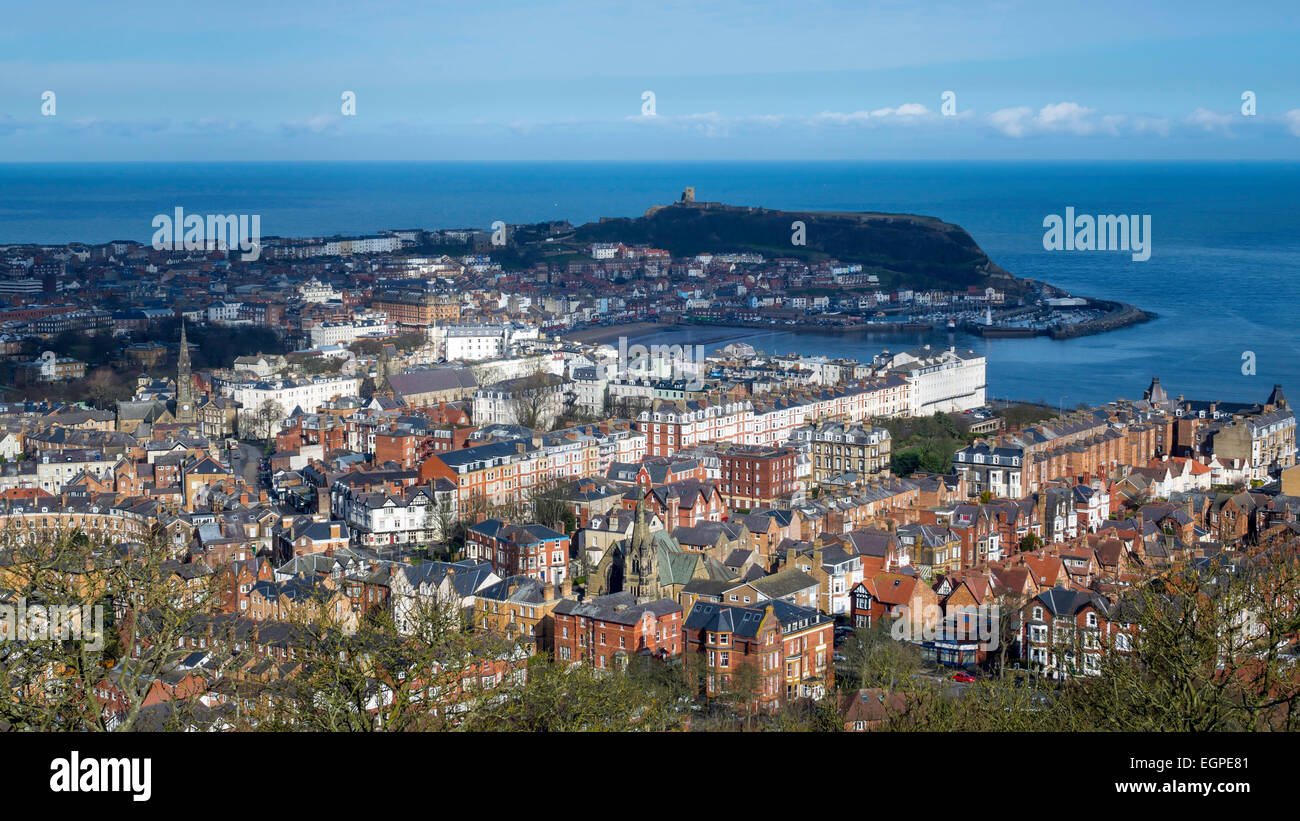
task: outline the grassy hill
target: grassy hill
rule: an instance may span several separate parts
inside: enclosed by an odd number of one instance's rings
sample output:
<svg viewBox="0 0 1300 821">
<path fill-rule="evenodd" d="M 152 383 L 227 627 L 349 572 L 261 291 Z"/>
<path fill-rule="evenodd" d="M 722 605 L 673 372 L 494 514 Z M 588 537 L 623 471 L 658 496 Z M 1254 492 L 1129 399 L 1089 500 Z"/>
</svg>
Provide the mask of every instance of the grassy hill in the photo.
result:
<svg viewBox="0 0 1300 821">
<path fill-rule="evenodd" d="M 582 243 L 623 241 L 666 249 L 676 257 L 708 252 L 756 252 L 768 258 L 780 256 L 814 260 L 831 258 L 863 264 L 866 271 L 884 274 L 880 279 L 916 287 L 955 289 L 992 284 L 1005 289 L 1017 281 L 991 261 L 964 229 L 936 218 L 905 214 L 778 211 L 707 203 L 680 203 L 652 208 L 641 218 L 612 218 L 582 225 L 568 239 Z M 792 245 L 792 222 L 804 222 L 806 245 Z"/>
</svg>

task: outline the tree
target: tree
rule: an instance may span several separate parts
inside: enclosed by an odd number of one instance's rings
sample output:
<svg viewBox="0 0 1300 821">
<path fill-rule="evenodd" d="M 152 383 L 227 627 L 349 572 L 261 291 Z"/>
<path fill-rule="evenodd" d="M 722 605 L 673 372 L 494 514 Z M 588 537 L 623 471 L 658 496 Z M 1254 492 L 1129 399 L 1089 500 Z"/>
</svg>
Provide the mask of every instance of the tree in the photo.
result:
<svg viewBox="0 0 1300 821">
<path fill-rule="evenodd" d="M 550 655 L 542 654 L 529 659 L 526 679 L 501 689 L 493 700 L 480 701 L 466 719 L 465 728 L 472 731 L 549 732 L 596 731 L 659 731 L 676 727 L 681 717 L 676 709 L 682 688 L 671 679 L 671 665 L 662 671 L 647 670 L 629 658 L 628 669 L 598 670 L 588 664 L 555 662 Z"/>
<path fill-rule="evenodd" d="M 122 379 L 111 367 L 103 366 L 93 370 L 85 382 L 85 391 L 97 408 L 103 409 L 115 406 L 116 401 L 127 396 Z"/>
<path fill-rule="evenodd" d="M 284 418 L 284 409 L 280 403 L 272 399 L 267 399 L 250 411 L 245 411 L 240 414 L 240 434 L 244 439 L 257 438 L 265 440 L 268 451 L 273 447 L 279 425 Z"/>
<path fill-rule="evenodd" d="M 1132 731 L 1190 731 L 1295 730 L 1300 727 L 1300 672 L 1285 652 L 1300 626 L 1300 566 L 1297 562 L 1297 541 L 1292 541 L 1236 563 L 1183 570 L 1131 592 L 1121 603 L 1120 617 L 1138 629 L 1106 637 L 1098 676 L 1083 676 L 1066 688 L 1065 705 L 1093 728 Z"/>
<path fill-rule="evenodd" d="M 76 731 L 128 730 L 151 724 L 158 711 L 146 709 L 146 699 L 164 698 L 170 726 L 185 729 L 203 721 L 207 711 L 196 699 L 207 685 L 177 669 L 179 660 L 193 651 L 182 646 L 215 614 L 222 588 L 216 573 L 174 574 L 173 548 L 161 535 L 128 545 L 118 545 L 79 530 L 43 531 L 10 527 L 0 541 L 0 583 L 24 603 L 28 611 L 26 640 L 0 642 L 0 722 L 14 729 Z M 64 629 L 31 632 L 38 607 L 45 626 L 65 625 Z M 101 702 L 101 693 L 115 694 Z"/>
<path fill-rule="evenodd" d="M 756 658 L 747 659 L 739 658 L 739 663 L 730 674 L 724 676 L 721 700 L 730 705 L 733 709 L 745 711 L 746 725 L 752 727 L 753 719 L 762 695 L 763 677 Z"/>
<path fill-rule="evenodd" d="M 898 641 L 893 638 L 887 625 L 882 624 L 872 628 L 858 628 L 844 646 L 845 666 L 855 680 L 854 684 L 858 689 L 877 687 L 893 692 L 920 671 L 921 663 L 919 652 L 913 644 Z"/>
<path fill-rule="evenodd" d="M 545 477 L 534 484 L 527 492 L 525 507 L 526 514 L 532 521 L 546 526 L 558 531 L 564 532 L 566 514 L 572 516 L 568 497 L 569 483 L 557 477 Z"/>
<path fill-rule="evenodd" d="M 301 651 L 304 662 L 293 677 L 258 690 L 258 708 L 248 713 L 241 729 L 259 728 L 286 731 L 404 732 L 454 729 L 464 715 L 483 695 L 482 680 L 521 660 L 516 648 L 494 635 L 464 631 L 456 606 L 435 600 L 423 600 L 403 610 L 401 626 L 390 609 L 373 610 L 350 632 L 330 610 L 311 620 L 297 618 L 291 621 L 295 647 Z"/>
<path fill-rule="evenodd" d="M 642 411 L 650 409 L 654 403 L 650 397 L 623 394 L 617 395 L 607 391 L 604 402 L 606 415 L 624 419 L 635 419 Z"/>
<path fill-rule="evenodd" d="M 454 555 L 452 541 L 456 534 L 458 522 L 449 496 L 443 495 L 433 506 L 431 525 L 437 534 L 436 539 L 448 553 L 449 557 Z"/>
<path fill-rule="evenodd" d="M 1007 590 L 994 597 L 994 606 L 996 610 L 995 635 L 998 642 L 996 663 L 999 674 L 1005 675 L 1009 653 L 1018 636 L 1021 624 L 1021 611 L 1027 603 L 1027 596 L 1022 593 Z"/>
<path fill-rule="evenodd" d="M 551 376 L 540 371 L 513 382 L 509 404 L 513 423 L 531 429 L 549 430 L 556 418 L 557 388 Z"/>
</svg>

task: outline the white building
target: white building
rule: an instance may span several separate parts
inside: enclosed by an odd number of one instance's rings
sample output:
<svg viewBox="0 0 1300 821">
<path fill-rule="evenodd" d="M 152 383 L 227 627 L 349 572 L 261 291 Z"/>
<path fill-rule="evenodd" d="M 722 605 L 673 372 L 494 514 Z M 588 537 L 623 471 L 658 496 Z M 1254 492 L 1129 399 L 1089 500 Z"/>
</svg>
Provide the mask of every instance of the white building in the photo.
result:
<svg viewBox="0 0 1300 821">
<path fill-rule="evenodd" d="M 256 412 L 267 400 L 277 403 L 282 410 L 281 422 L 297 408 L 308 414 L 315 413 L 321 404 L 335 398 L 358 395 L 362 379 L 355 377 L 321 377 L 296 382 L 284 379 L 247 382 L 217 382 L 223 393 L 239 402 L 246 412 Z"/>
<path fill-rule="evenodd" d="M 572 368 L 570 372 L 574 387 L 574 406 L 586 412 L 593 414 L 603 414 L 605 410 L 608 381 L 605 366 L 590 365 Z"/>
<path fill-rule="evenodd" d="M 952 347 L 945 350 L 935 350 L 927 346 L 891 355 L 886 352 L 876 357 L 875 362 L 878 372 L 903 375 L 910 384 L 908 416 L 929 416 L 936 412 L 959 412 L 984 406 L 986 400 L 986 358 L 969 350 L 960 351 Z"/>
<path fill-rule="evenodd" d="M 341 300 L 342 296 L 341 292 L 313 277 L 308 282 L 298 286 L 298 293 L 302 301 L 309 303 L 321 303 L 330 301 Z"/>
<path fill-rule="evenodd" d="M 473 423 L 480 427 L 493 424 L 505 424 L 510 425 L 525 424 L 546 431 L 563 412 L 563 398 L 567 383 L 563 378 L 544 373 L 531 375 L 498 383 L 481 389 L 474 394 Z M 536 409 L 536 419 L 528 418 Z M 536 399 L 530 397 L 535 393 Z"/>
<path fill-rule="evenodd" d="M 207 322 L 214 324 L 236 324 L 240 321 L 239 316 L 242 303 L 238 302 L 219 301 L 208 306 L 206 313 Z"/>
<path fill-rule="evenodd" d="M 506 355 L 509 341 L 508 325 L 452 325 L 442 326 L 431 329 L 430 336 L 435 338 L 435 345 L 441 342 L 444 358 L 448 360 L 480 361 L 500 358 Z"/>
<path fill-rule="evenodd" d="M 364 336 L 389 336 L 396 328 L 382 311 L 355 315 L 351 320 L 336 322 L 321 322 L 311 327 L 309 331 L 310 344 L 314 349 L 334 345 L 347 345 Z"/>
<path fill-rule="evenodd" d="M 415 485 L 398 492 L 384 492 L 356 493 L 344 483 L 336 483 L 331 494 L 332 512 L 347 522 L 355 542 L 366 547 L 381 547 L 391 545 L 436 543 L 445 537 L 441 531 L 443 523 L 455 523 L 458 515 L 455 487 L 444 479 L 432 486 Z"/>
<path fill-rule="evenodd" d="M 401 246 L 401 239 L 396 236 L 370 236 L 361 238 L 331 240 L 325 243 L 324 256 L 346 256 L 356 254 L 389 253 L 400 250 Z"/>
</svg>

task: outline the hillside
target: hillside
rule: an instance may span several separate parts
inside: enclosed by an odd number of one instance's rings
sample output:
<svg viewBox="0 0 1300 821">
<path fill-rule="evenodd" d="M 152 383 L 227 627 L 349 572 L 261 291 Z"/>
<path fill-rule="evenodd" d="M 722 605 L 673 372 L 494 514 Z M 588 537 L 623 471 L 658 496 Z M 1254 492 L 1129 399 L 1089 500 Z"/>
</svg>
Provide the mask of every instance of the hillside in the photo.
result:
<svg viewBox="0 0 1300 821">
<path fill-rule="evenodd" d="M 1019 281 L 992 262 L 963 228 L 932 217 L 882 213 L 796 212 L 689 202 L 651 208 L 641 218 L 609 218 L 579 226 L 567 240 L 582 243 L 618 241 L 667 249 L 674 257 L 709 252 L 756 252 L 768 257 L 832 258 L 864 264 L 864 270 L 879 274 L 883 285 L 954 289 L 992 284 L 1003 289 L 1017 290 Z M 806 246 L 793 245 L 791 223 L 804 222 Z"/>
</svg>

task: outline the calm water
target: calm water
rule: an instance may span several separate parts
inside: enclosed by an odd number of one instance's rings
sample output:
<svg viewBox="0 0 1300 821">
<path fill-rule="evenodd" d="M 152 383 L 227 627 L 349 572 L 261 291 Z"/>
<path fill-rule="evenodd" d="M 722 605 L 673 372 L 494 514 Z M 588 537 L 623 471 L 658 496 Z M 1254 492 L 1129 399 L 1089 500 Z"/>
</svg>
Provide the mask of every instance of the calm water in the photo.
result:
<svg viewBox="0 0 1300 821">
<path fill-rule="evenodd" d="M 1081 295 L 1122 299 L 1161 315 L 1155 322 L 1103 335 L 1059 342 L 1047 339 L 983 340 L 948 333 L 862 336 L 736 331 L 725 334 L 768 350 L 869 357 L 883 347 L 956 344 L 988 352 L 990 394 L 1071 403 L 1138 395 L 1157 373 L 1171 393 L 1198 397 L 1262 401 L 1274 381 L 1300 393 L 1300 215 L 1300 164 L 1126 163 L 824 163 L 520 164 L 505 163 L 281 164 L 88 164 L 0 165 L 0 242 L 149 241 L 152 216 L 180 207 L 191 213 L 257 213 L 265 235 L 294 236 L 365 233 L 392 227 L 487 227 L 496 219 L 512 222 L 639 215 L 649 206 L 673 201 L 685 185 L 696 185 L 698 199 L 789 209 L 902 211 L 936 216 L 964 226 L 997 263 L 1018 276 L 1046 280 Z M 1127 253 L 1043 251 L 1043 218 L 1071 206 L 1082 213 L 1151 214 L 1154 250 L 1148 262 L 1133 262 Z M 1256 354 L 1256 376 L 1240 373 L 1245 350 Z M 693 341 L 701 332 L 674 333 L 665 341 Z M 713 329 L 699 338 L 718 339 Z"/>
</svg>

